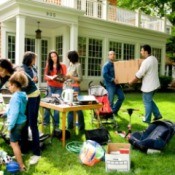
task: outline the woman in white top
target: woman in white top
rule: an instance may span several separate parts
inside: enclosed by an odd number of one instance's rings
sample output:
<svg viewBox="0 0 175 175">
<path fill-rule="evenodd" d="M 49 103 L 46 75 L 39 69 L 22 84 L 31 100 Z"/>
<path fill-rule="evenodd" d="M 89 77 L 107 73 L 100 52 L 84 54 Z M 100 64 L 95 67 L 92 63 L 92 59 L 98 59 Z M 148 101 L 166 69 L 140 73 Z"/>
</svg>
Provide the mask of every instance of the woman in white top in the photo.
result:
<svg viewBox="0 0 175 175">
<path fill-rule="evenodd" d="M 77 61 L 79 61 L 79 56 L 77 52 L 75 51 L 69 51 L 67 56 L 70 62 L 70 64 L 67 70 L 67 73 L 66 78 L 71 81 L 71 86 L 74 90 L 74 92 L 80 93 L 80 82 L 81 82 L 83 78 L 82 77 L 82 69 L 81 64 Z M 79 130 L 84 130 L 85 126 L 84 121 L 84 116 L 82 111 L 78 111 L 78 122 Z M 69 112 L 68 115 L 68 129 L 72 129 L 73 127 L 73 112 Z"/>
</svg>

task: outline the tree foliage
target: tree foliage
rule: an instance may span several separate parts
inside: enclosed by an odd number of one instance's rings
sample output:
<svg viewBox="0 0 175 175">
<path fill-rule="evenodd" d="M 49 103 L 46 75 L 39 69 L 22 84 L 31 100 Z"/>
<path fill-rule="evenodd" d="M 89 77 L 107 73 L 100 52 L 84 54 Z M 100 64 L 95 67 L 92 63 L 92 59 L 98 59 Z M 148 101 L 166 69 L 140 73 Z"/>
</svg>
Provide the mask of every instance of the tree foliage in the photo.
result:
<svg viewBox="0 0 175 175">
<path fill-rule="evenodd" d="M 127 8 L 132 10 L 139 9 L 145 13 L 145 14 L 158 16 L 161 17 L 166 17 L 171 21 L 174 26 L 175 24 L 175 0 L 118 0 L 117 6 L 118 5 L 120 7 Z"/>
<path fill-rule="evenodd" d="M 132 10 L 140 9 L 140 10 L 146 14 L 151 15 L 157 16 L 163 18 L 161 17 L 166 17 L 169 19 L 173 26 L 172 31 L 172 36 L 167 40 L 166 49 L 167 55 L 171 60 L 175 61 L 175 0 L 118 0 L 117 3 L 118 1 L 117 5 L 120 7 L 125 8 Z"/>
</svg>

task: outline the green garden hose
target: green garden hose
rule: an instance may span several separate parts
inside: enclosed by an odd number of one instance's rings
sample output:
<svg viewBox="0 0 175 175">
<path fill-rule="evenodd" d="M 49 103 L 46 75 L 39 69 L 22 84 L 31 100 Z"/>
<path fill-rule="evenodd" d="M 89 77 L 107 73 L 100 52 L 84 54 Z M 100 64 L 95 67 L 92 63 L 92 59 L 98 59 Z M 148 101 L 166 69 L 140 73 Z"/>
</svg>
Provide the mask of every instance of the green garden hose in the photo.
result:
<svg viewBox="0 0 175 175">
<path fill-rule="evenodd" d="M 71 141 L 73 142 L 70 142 L 66 144 L 66 148 L 69 152 L 73 152 L 74 153 L 79 154 L 82 146 L 83 144 L 83 142 L 75 141 Z"/>
</svg>

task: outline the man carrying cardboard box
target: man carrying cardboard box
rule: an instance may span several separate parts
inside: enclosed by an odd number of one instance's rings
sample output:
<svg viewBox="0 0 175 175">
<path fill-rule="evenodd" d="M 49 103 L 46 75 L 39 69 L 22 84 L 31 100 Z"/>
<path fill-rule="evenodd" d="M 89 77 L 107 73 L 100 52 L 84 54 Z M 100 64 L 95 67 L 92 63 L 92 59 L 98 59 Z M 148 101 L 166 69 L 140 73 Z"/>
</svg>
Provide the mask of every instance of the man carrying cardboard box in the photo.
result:
<svg viewBox="0 0 175 175">
<path fill-rule="evenodd" d="M 138 80 L 142 78 L 142 84 L 141 88 L 143 101 L 145 108 L 145 118 L 143 118 L 143 122 L 150 123 L 151 121 L 151 116 L 153 112 L 154 118 L 153 120 L 157 120 L 162 118 L 162 116 L 158 108 L 153 99 L 155 92 L 159 87 L 160 85 L 158 73 L 158 63 L 157 58 L 151 55 L 151 47 L 148 45 L 143 45 L 141 49 L 141 54 L 143 58 L 144 56 L 144 60 L 142 63 L 140 68 L 135 75 L 135 77 L 130 81 L 129 82 L 130 85 L 137 82 Z"/>
<path fill-rule="evenodd" d="M 125 97 L 124 98 L 124 93 L 120 84 L 117 83 L 117 79 L 115 78 L 114 67 L 115 56 L 116 56 L 114 51 L 109 51 L 108 56 L 108 60 L 104 65 L 102 69 L 102 75 L 104 79 L 104 83 L 108 92 L 108 97 L 113 114 L 118 115 L 118 112 L 123 102 Z M 117 101 L 114 104 L 114 98 L 116 94 L 118 97 Z"/>
</svg>

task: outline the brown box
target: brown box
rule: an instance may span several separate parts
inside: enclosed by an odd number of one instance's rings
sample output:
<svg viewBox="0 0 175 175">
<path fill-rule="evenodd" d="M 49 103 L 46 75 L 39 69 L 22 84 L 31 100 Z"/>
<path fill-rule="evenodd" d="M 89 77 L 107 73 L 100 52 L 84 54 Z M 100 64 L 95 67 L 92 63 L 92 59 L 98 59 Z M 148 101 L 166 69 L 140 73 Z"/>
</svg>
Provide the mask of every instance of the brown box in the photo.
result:
<svg viewBox="0 0 175 175">
<path fill-rule="evenodd" d="M 126 83 L 127 83 L 134 78 L 137 71 L 138 71 L 142 61 L 144 60 L 141 59 L 137 59 L 133 60 L 121 61 L 114 62 L 115 77 L 118 81 L 119 84 Z"/>
</svg>

